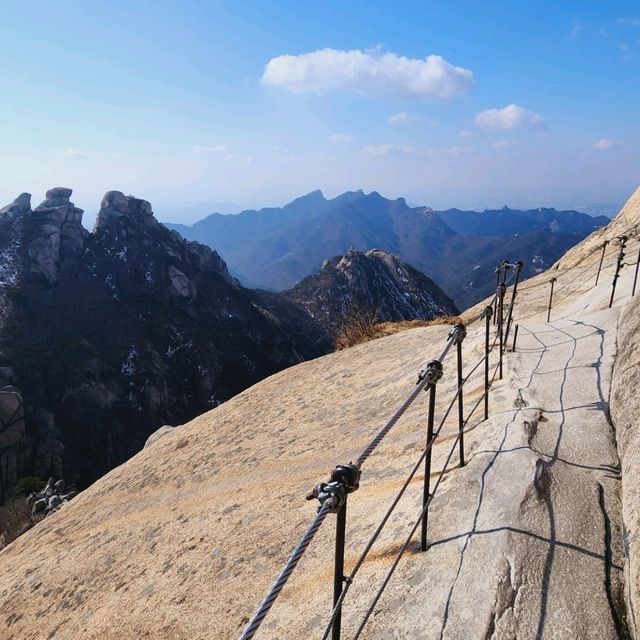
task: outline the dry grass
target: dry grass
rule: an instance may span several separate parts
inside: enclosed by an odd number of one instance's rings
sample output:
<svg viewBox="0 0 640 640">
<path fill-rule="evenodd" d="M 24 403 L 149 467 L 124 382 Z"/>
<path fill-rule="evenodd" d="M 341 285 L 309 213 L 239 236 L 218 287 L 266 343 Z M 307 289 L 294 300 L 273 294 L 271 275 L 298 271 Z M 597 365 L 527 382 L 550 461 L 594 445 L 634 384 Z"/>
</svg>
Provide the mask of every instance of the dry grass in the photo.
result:
<svg viewBox="0 0 640 640">
<path fill-rule="evenodd" d="M 458 316 L 442 316 L 429 320 L 406 320 L 395 322 L 375 323 L 375 314 L 368 313 L 357 310 L 350 315 L 350 322 L 346 322 L 337 333 L 335 340 L 335 349 L 340 350 L 379 338 L 395 334 L 408 329 L 438 325 L 453 325 L 464 321 Z"/>
</svg>

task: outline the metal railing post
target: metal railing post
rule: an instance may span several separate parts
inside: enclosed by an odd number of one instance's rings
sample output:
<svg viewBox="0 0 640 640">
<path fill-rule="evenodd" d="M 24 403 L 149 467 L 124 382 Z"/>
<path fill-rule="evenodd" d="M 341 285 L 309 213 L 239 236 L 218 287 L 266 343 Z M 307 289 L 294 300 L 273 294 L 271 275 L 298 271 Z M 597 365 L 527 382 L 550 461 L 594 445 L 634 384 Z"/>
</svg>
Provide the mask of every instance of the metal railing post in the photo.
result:
<svg viewBox="0 0 640 640">
<path fill-rule="evenodd" d="M 324 505 L 328 498 L 334 499 L 335 505 L 331 512 L 337 513 L 334 561 L 334 568 L 333 611 L 338 603 L 343 590 L 345 581 L 344 570 L 346 527 L 347 501 L 348 494 L 358 490 L 361 472 L 356 464 L 350 463 L 336 466 L 332 472 L 328 483 L 321 483 L 315 486 L 312 492 L 306 496 L 308 500 L 316 498 Z M 336 613 L 332 623 L 332 640 L 340 640 L 341 634 L 341 623 L 342 609 L 340 608 Z"/>
<path fill-rule="evenodd" d="M 632 291 L 632 298 L 635 294 L 637 281 L 638 277 L 638 273 L 640 265 L 640 248 L 639 250 L 637 259 Z"/>
<path fill-rule="evenodd" d="M 457 372 L 458 394 L 458 416 L 459 438 L 459 451 L 460 467 L 465 466 L 464 453 L 464 418 L 463 395 L 462 349 L 462 343 L 466 336 L 466 327 L 462 324 L 456 324 L 451 335 L 455 332 L 457 333 L 456 339 L 457 353 Z"/>
<path fill-rule="evenodd" d="M 500 283 L 498 291 L 498 323 L 499 345 L 499 377 L 501 381 L 503 378 L 503 363 L 504 341 L 504 326 L 503 317 L 504 299 L 506 288 L 505 283 Z"/>
<path fill-rule="evenodd" d="M 507 321 L 505 336 L 505 343 L 508 343 L 508 339 L 512 322 L 514 306 L 517 293 L 517 289 L 523 265 L 523 261 L 517 261 L 515 264 L 516 272 L 508 314 Z"/>
<path fill-rule="evenodd" d="M 493 323 L 495 326 L 497 319 L 497 296 L 493 300 L 492 309 Z M 504 267 L 500 266 L 495 269 L 496 281 L 496 291 L 497 291 L 500 281 L 502 269 Z"/>
<path fill-rule="evenodd" d="M 501 266 L 496 269 L 497 278 L 496 281 L 496 289 L 499 288 L 501 284 L 505 283 L 506 279 L 507 272 L 510 264 L 506 258 L 501 265 Z M 497 297 L 494 301 L 494 306 L 493 321 L 494 325 L 498 325 L 498 302 Z"/>
<path fill-rule="evenodd" d="M 344 585 L 344 565 L 345 545 L 346 523 L 347 497 L 345 496 L 344 502 L 337 514 L 336 525 L 335 551 L 334 564 L 334 580 L 333 603 L 334 609 L 338 602 Z M 340 640 L 341 636 L 341 624 L 342 610 L 340 609 L 336 615 L 332 629 L 332 640 Z"/>
<path fill-rule="evenodd" d="M 599 279 L 603 262 L 604 259 L 607 246 L 608 246 L 609 240 L 605 240 L 602 247 L 602 253 L 600 259 L 598 270 L 596 278 L 595 285 L 593 286 L 597 286 Z"/>
<path fill-rule="evenodd" d="M 512 351 L 515 352 L 516 350 L 516 344 L 519 326 L 517 323 L 514 328 L 514 336 L 513 340 Z"/>
<path fill-rule="evenodd" d="M 491 319 L 493 312 L 492 306 L 487 306 L 484 311 L 485 315 L 485 356 L 484 379 L 485 392 L 484 393 L 484 415 L 485 421 L 489 416 L 489 385 L 490 353 L 490 333 Z"/>
<path fill-rule="evenodd" d="M 429 362 L 425 370 L 425 374 L 429 382 L 429 402 L 426 446 L 429 448 L 425 457 L 424 466 L 423 499 L 422 503 L 424 512 L 421 525 L 421 551 L 426 551 L 427 547 L 428 503 L 430 496 L 430 482 L 431 462 L 433 445 L 429 446 L 433 439 L 436 395 L 436 388 L 438 380 L 442 377 L 443 369 L 441 362 L 434 360 Z"/>
<path fill-rule="evenodd" d="M 548 323 L 550 321 L 550 317 L 552 305 L 554 288 L 555 283 L 557 279 L 556 277 L 552 277 L 550 281 L 551 285 L 550 295 L 549 300 L 548 306 L 547 321 Z"/>
<path fill-rule="evenodd" d="M 618 240 L 620 247 L 617 259 L 616 268 L 612 284 L 612 290 L 610 299 L 609 304 L 609 308 L 611 308 L 614 300 L 616 288 L 620 270 L 623 266 L 622 261 L 625 255 L 625 249 L 627 240 L 627 236 L 620 236 Z"/>
</svg>

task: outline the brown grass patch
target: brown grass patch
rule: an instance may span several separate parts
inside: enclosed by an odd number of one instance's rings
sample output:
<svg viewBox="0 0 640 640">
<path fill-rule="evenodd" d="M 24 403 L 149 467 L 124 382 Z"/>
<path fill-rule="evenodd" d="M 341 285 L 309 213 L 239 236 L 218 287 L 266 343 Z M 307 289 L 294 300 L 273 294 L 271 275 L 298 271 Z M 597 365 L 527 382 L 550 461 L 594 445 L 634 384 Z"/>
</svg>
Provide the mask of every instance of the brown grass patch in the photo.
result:
<svg viewBox="0 0 640 640">
<path fill-rule="evenodd" d="M 442 316 L 429 320 L 408 320 L 378 323 L 375 322 L 375 312 L 364 312 L 360 309 L 351 312 L 349 317 L 337 333 L 335 339 L 335 350 L 340 350 L 379 338 L 391 335 L 410 329 L 438 325 L 452 325 L 464 322 L 459 316 Z"/>
</svg>

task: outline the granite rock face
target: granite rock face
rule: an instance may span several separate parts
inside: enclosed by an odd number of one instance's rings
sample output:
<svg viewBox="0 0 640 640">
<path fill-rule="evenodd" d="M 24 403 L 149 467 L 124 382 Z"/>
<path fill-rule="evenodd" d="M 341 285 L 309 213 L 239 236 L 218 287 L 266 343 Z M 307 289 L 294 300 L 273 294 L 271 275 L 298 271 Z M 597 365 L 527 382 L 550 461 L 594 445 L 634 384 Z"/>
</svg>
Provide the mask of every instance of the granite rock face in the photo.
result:
<svg viewBox="0 0 640 640">
<path fill-rule="evenodd" d="M 31 212 L 29 194 L 23 194 L 0 213 L 0 388 L 10 384 L 23 397 L 24 413 L 19 439 L 15 428 L 0 433 L 0 465 L 5 497 L 10 496 L 17 479 L 27 476 L 64 477 L 81 489 L 141 449 L 147 437 L 163 423 L 181 424 L 276 371 L 322 352 L 301 333 L 293 337 L 282 323 L 257 305 L 230 275 L 223 260 L 212 249 L 185 240 L 156 221 L 150 203 L 112 190 L 105 195 L 92 233 L 82 227 L 82 211 L 71 202 L 72 189 L 58 187 L 47 191 L 45 200 Z M 0 421 L 5 419 L 10 396 L 0 394 Z"/>
<path fill-rule="evenodd" d="M 638 391 L 640 384 L 640 296 L 629 303 L 620 319 L 618 339 L 618 357 L 614 373 L 611 400 L 611 412 L 616 429 L 618 449 L 622 467 L 622 506 L 627 556 L 632 559 L 625 564 L 625 578 L 629 624 L 636 638 L 640 615 L 640 438 L 640 398 Z"/>
</svg>

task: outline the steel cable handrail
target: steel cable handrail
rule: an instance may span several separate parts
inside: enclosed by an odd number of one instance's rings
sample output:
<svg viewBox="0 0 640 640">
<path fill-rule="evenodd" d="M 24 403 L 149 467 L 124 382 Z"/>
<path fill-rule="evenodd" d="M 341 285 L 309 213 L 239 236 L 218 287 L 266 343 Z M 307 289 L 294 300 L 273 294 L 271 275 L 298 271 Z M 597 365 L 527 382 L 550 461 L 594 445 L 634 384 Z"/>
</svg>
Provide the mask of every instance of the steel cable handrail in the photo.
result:
<svg viewBox="0 0 640 640">
<path fill-rule="evenodd" d="M 402 556 L 406 550 L 434 497 L 447 469 L 460 438 L 460 433 L 458 433 L 455 439 L 452 447 L 448 455 L 443 468 L 430 495 L 410 533 L 400 551 L 399 551 L 393 564 L 370 606 L 354 637 L 354 640 L 358 639 L 368 620 L 394 572 Z M 465 420 L 465 428 L 473 414 L 483 400 L 483 396 L 481 396 Z M 495 367 L 492 379 L 492 384 L 499 370 L 499 364 Z M 495 347 L 496 341 L 494 341 L 493 347 Z M 323 640 L 326 640 L 326 636 L 323 636 Z"/>
<path fill-rule="evenodd" d="M 249 640 L 253 636 L 283 588 L 328 513 L 333 512 L 338 514 L 338 531 L 342 526 L 341 541 L 344 548 L 344 529 L 347 494 L 358 488 L 361 467 L 423 390 L 431 389 L 428 442 L 418 461 L 370 540 L 345 585 L 339 587 L 345 579 L 341 573 L 334 572 L 334 605 L 327 633 L 341 613 L 341 608 L 349 586 L 364 561 L 422 462 L 430 469 L 430 453 L 455 403 L 459 400 L 459 430 L 454 444 L 454 448 L 460 443 L 460 463 L 464 465 L 462 445 L 464 430 L 480 403 L 485 399 L 485 409 L 490 386 L 486 363 L 485 368 L 485 391 L 466 418 L 462 414 L 462 390 L 469 379 L 488 358 L 500 338 L 500 373 L 502 377 L 502 352 L 504 321 L 502 315 L 493 344 L 489 347 L 489 332 L 491 308 L 486 306 L 484 311 L 472 320 L 470 324 L 481 318 L 486 317 L 486 333 L 485 353 L 463 379 L 461 371 L 461 345 L 467 332 L 464 325 L 456 325 L 449 335 L 445 346 L 438 360 L 432 360 L 421 372 L 415 387 L 400 407 L 364 448 L 353 463 L 337 466 L 331 477 L 331 482 L 319 484 L 308 498 L 317 497 L 321 503 L 317 513 L 281 572 L 245 629 L 240 640 Z M 436 384 L 442 373 L 442 363 L 455 344 L 458 350 L 458 387 L 435 433 L 432 428 Z M 501 282 L 493 298 L 493 302 L 500 300 L 500 314 L 504 313 L 503 302 L 506 289 L 515 280 L 514 288 L 509 311 L 515 299 L 515 292 L 522 263 L 510 265 L 505 261 L 501 269 L 516 268 L 508 283 Z M 426 513 L 443 475 L 435 484 L 433 492 L 429 494 L 426 483 L 422 515 Z M 423 523 L 423 544 L 426 544 L 426 516 Z M 492 385 L 498 371 L 497 367 L 491 379 Z M 336 564 L 339 557 L 336 550 Z M 446 464 L 450 462 L 451 452 Z M 425 472 L 425 480 L 429 474 Z"/>
<path fill-rule="evenodd" d="M 322 640 L 327 639 L 336 618 L 341 609 L 349 589 L 370 551 L 409 485 L 429 451 L 431 451 L 465 384 L 484 362 L 487 356 L 483 356 L 475 365 L 467 375 L 457 389 L 443 416 L 433 437 L 422 452 L 419 458 L 376 529 L 370 538 L 350 573 L 345 579 L 345 586 L 333 610 L 328 624 L 322 636 Z M 484 393 L 468 416 L 466 421 L 468 421 L 475 410 L 484 398 Z M 490 351 L 495 347 L 497 341 L 496 337 Z"/>
<path fill-rule="evenodd" d="M 296 566 L 324 520 L 334 507 L 331 500 L 327 500 L 321 506 L 282 570 L 270 589 L 268 593 L 247 625 L 239 640 L 250 640 L 254 635 L 266 615 L 282 590 Z"/>
</svg>

